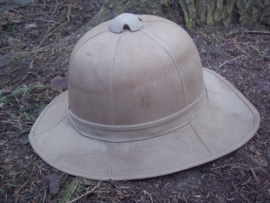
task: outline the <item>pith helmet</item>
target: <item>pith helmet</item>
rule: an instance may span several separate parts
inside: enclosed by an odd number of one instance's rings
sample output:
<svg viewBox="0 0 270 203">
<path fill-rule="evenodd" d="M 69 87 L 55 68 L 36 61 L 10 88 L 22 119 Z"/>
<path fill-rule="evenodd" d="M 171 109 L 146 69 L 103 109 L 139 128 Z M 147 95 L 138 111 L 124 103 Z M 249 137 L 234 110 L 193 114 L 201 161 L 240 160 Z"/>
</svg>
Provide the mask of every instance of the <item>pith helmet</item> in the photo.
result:
<svg viewBox="0 0 270 203">
<path fill-rule="evenodd" d="M 159 17 L 147 15 L 122 14 L 112 20 L 105 22 L 92 29 L 83 36 L 76 45 L 71 56 L 69 66 L 69 83 L 68 90 L 52 101 L 37 119 L 29 135 L 31 145 L 39 156 L 52 166 L 69 174 L 97 180 L 121 180 L 146 178 L 164 175 L 197 166 L 221 157 L 235 150 L 252 138 L 258 128 L 260 120 L 258 112 L 248 100 L 232 85 L 216 73 L 202 67 L 200 58 L 195 45 L 187 33 L 175 23 Z"/>
</svg>

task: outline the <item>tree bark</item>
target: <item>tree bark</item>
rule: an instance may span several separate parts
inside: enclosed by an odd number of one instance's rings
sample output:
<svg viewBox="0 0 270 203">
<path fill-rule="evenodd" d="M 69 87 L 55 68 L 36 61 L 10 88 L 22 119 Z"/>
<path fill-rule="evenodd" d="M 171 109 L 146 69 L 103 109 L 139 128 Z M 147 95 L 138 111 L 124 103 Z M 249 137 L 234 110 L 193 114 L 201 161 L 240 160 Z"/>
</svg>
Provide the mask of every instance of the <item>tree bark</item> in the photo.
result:
<svg viewBox="0 0 270 203">
<path fill-rule="evenodd" d="M 270 25 L 270 0 L 179 0 L 179 4 L 180 4 L 183 11 L 187 27 L 192 28 L 195 24 L 196 19 L 200 23 L 206 24 L 211 26 L 218 25 L 229 26 L 232 22 L 236 23 L 237 22 L 244 26 L 249 28 L 257 24 Z"/>
<path fill-rule="evenodd" d="M 111 19 L 120 14 L 127 12 L 139 14 L 147 14 L 156 15 L 180 22 L 184 19 L 187 28 L 191 28 L 195 26 L 196 23 L 214 26 L 216 25 L 228 27 L 231 23 L 239 23 L 248 28 L 257 25 L 270 25 L 270 0 L 163 0 L 159 1 L 153 0 L 105 0 L 102 8 L 98 14 L 91 23 L 95 25 L 107 20 Z"/>
</svg>

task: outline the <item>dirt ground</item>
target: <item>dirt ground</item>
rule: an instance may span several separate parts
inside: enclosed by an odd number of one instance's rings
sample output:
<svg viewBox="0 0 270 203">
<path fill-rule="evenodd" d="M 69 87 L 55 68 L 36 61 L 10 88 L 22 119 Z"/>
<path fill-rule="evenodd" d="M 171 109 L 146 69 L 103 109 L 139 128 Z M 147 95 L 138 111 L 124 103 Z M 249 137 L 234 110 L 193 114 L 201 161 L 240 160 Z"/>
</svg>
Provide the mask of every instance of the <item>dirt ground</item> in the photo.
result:
<svg viewBox="0 0 270 203">
<path fill-rule="evenodd" d="M 235 24 L 229 28 L 210 27 L 199 25 L 194 29 L 188 31 L 195 43 L 201 56 L 203 66 L 216 71 L 228 80 L 247 97 L 260 113 L 261 119 L 260 127 L 253 139 L 236 151 L 224 157 L 201 166 L 169 175 L 145 180 L 100 182 L 76 177 L 63 173 L 49 166 L 34 152 L 28 141 L 28 134 L 35 120 L 48 103 L 67 88 L 67 70 L 70 53 L 81 35 L 76 36 L 59 46 L 58 41 L 70 35 L 92 19 L 102 6 L 102 1 L 65 0 L 59 1 L 41 1 L 25 6 L 20 6 L 13 4 L 0 4 L 0 131 L 0 202 L 17 202 L 21 203 L 36 202 L 67 202 L 79 196 L 78 202 L 133 202 L 137 203 L 156 202 L 176 203 L 181 202 L 270 202 L 270 89 L 270 34 L 251 34 L 245 29 Z M 269 27 L 255 29 L 269 31 Z M 89 194 L 83 197 L 79 195 Z"/>
</svg>

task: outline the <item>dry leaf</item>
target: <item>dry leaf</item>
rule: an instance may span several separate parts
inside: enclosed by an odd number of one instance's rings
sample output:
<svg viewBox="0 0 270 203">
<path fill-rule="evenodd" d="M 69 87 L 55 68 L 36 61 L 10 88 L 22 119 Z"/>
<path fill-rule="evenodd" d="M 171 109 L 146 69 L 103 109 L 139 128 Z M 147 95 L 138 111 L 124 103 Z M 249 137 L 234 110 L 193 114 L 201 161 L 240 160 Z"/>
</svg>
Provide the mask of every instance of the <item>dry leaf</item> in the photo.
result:
<svg viewBox="0 0 270 203">
<path fill-rule="evenodd" d="M 15 196 L 16 195 L 20 195 L 19 194 L 16 188 L 14 191 Z"/>
<path fill-rule="evenodd" d="M 29 66 L 29 69 L 33 69 L 35 67 L 33 66 L 34 60 L 32 60 Z"/>
</svg>

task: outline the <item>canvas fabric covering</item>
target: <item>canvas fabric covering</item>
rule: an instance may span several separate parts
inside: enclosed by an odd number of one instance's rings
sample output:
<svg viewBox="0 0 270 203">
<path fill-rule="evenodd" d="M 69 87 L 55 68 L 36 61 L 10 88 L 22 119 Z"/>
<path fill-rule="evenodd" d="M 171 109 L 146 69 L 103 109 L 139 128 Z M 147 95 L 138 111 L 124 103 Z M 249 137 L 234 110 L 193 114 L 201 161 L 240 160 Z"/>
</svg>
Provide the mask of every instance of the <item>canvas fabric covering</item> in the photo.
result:
<svg viewBox="0 0 270 203">
<path fill-rule="evenodd" d="M 69 88 L 50 103 L 36 121 L 29 135 L 29 140 L 36 153 L 50 165 L 66 173 L 95 180 L 122 180 L 147 178 L 159 176 L 179 171 L 203 164 L 223 156 L 239 148 L 254 136 L 259 126 L 260 119 L 257 111 L 251 103 L 231 84 L 216 73 L 202 67 L 199 55 L 195 45 L 190 37 L 181 27 L 170 21 L 156 16 L 123 14 L 113 20 L 102 23 L 85 34 L 76 45 L 71 55 L 69 66 Z"/>
</svg>

